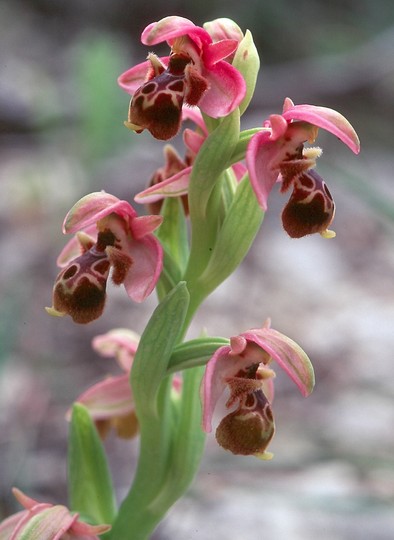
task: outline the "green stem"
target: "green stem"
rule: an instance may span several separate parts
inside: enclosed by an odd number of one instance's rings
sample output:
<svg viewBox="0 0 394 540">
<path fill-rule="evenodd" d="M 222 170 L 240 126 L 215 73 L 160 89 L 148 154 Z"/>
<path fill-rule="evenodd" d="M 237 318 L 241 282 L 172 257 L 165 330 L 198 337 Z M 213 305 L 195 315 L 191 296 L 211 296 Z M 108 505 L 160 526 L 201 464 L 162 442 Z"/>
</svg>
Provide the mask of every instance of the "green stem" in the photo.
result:
<svg viewBox="0 0 394 540">
<path fill-rule="evenodd" d="M 171 378 L 166 378 L 162 383 L 159 394 L 158 407 L 160 411 L 160 415 L 155 422 L 143 423 L 141 425 L 139 461 L 131 490 L 122 503 L 116 520 L 110 533 L 110 540 L 147 540 L 162 518 L 167 510 L 159 511 L 151 507 L 151 502 L 155 499 L 165 476 L 168 458 L 169 434 L 167 428 L 170 409 L 170 394 L 172 382 Z"/>
<path fill-rule="evenodd" d="M 205 365 L 207 361 L 211 358 L 215 351 L 222 346 L 229 345 L 229 339 L 220 337 L 205 337 L 188 341 L 176 346 L 170 359 L 168 366 L 168 373 L 170 373 L 195 367 Z"/>
</svg>

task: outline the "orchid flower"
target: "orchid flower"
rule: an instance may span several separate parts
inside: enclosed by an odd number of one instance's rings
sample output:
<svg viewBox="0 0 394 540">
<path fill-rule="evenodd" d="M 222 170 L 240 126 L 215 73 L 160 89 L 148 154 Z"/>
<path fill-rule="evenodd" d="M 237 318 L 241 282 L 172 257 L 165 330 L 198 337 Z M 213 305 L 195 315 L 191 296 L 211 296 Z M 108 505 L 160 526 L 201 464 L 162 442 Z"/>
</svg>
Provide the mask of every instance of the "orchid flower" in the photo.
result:
<svg viewBox="0 0 394 540">
<path fill-rule="evenodd" d="M 132 363 L 138 346 L 139 336 L 130 330 L 119 328 L 93 338 L 92 345 L 95 350 L 104 357 L 114 357 L 124 373 L 117 376 L 110 376 L 90 387 L 75 400 L 86 407 L 96 425 L 101 437 L 105 437 L 111 427 L 115 428 L 118 436 L 122 438 L 131 438 L 138 432 L 138 423 L 135 413 L 134 402 L 129 382 L 129 375 Z M 67 412 L 67 419 L 71 417 L 71 411 Z"/>
<path fill-rule="evenodd" d="M 112 269 L 112 280 L 115 285 L 124 284 L 126 291 L 130 298 L 137 302 L 142 302 L 152 291 L 161 273 L 163 256 L 160 243 L 152 233 L 160 224 L 163 219 L 159 216 L 145 216 L 139 217 L 129 203 L 104 192 L 96 192 L 88 195 L 79 200 L 66 216 L 63 226 L 63 233 L 78 233 L 65 247 L 58 258 L 58 265 L 63 268 L 56 279 L 53 291 L 53 307 L 46 310 L 51 314 L 61 316 L 69 314 L 76 323 L 88 323 L 98 318 L 103 312 L 106 296 L 106 286 L 110 270 Z"/>
<path fill-rule="evenodd" d="M 232 338 L 229 345 L 220 347 L 208 362 L 202 382 L 203 430 L 209 433 L 212 429 L 212 417 L 219 398 L 227 387 L 231 393 L 225 408 L 237 407 L 221 421 L 216 431 L 216 437 L 219 444 L 235 454 L 254 455 L 263 459 L 269 459 L 273 456 L 266 449 L 274 434 L 275 428 L 271 405 L 273 398 L 273 379 L 275 374 L 270 365 L 275 361 L 295 383 L 304 396 L 309 395 L 314 385 L 314 377 L 313 368 L 305 352 L 291 339 L 270 327 L 270 320 L 261 328 L 253 329 Z"/>
<path fill-rule="evenodd" d="M 17 488 L 13 488 L 13 494 L 25 510 L 16 513 L 4 520 L 0 525 L 0 540 L 20 540 L 29 538 L 43 540 L 98 540 L 98 536 L 110 530 L 111 525 L 90 525 L 79 520 L 79 514 L 71 514 L 67 507 L 60 505 L 53 505 L 49 503 L 41 503 L 29 497 Z"/>
<path fill-rule="evenodd" d="M 141 40 L 143 44 L 150 46 L 166 41 L 171 49 L 169 57 L 159 58 L 151 52 L 148 56 L 148 60 L 128 70 L 118 78 L 119 85 L 132 96 L 126 126 L 139 133 L 147 128 L 156 139 L 167 140 L 176 135 L 180 128 L 183 103 L 191 106 L 198 105 L 201 110 L 208 115 L 215 118 L 226 116 L 236 109 L 245 95 L 246 89 L 245 82 L 242 76 L 226 59 L 236 51 L 240 40 L 225 38 L 215 42 L 207 30 L 197 26 L 190 20 L 177 16 L 170 16 L 148 25 L 142 33 Z"/>
<path fill-rule="evenodd" d="M 160 201 L 167 197 L 178 197 L 187 195 L 193 164 L 198 153 L 208 134 L 208 132 L 201 114 L 196 108 L 184 108 L 182 115 L 184 120 L 190 120 L 196 125 L 196 129 L 186 128 L 183 133 L 183 140 L 186 147 L 185 159 L 181 159 L 174 148 L 170 145 L 166 145 L 164 149 L 165 165 L 157 170 L 151 179 L 149 187 L 136 195 L 134 199 L 137 203 L 147 204 L 151 212 L 156 213 L 160 210 L 161 205 Z M 232 169 L 237 180 L 240 180 L 244 175 L 246 171 L 246 166 L 241 162 L 233 164 Z M 187 198 L 183 198 L 183 202 L 186 214 L 188 210 Z"/>
<path fill-rule="evenodd" d="M 182 159 L 174 147 L 170 144 L 166 144 L 163 150 L 164 156 L 164 165 L 156 170 L 151 178 L 149 187 L 135 196 L 134 200 L 138 203 L 146 203 L 150 214 L 159 214 L 162 206 L 162 199 L 166 196 L 177 197 L 182 195 L 182 202 L 186 216 L 189 212 L 188 208 L 187 189 L 192 168 L 190 164 L 193 158 L 189 155 Z"/>
<path fill-rule="evenodd" d="M 261 131 L 255 134 L 250 141 L 246 156 L 251 182 L 260 206 L 266 211 L 268 197 L 277 179 L 281 180 L 281 192 L 285 192 L 291 187 L 293 192 L 282 214 L 283 227 L 289 235 L 294 238 L 317 232 L 328 237 L 336 235 L 327 229 L 334 218 L 335 205 L 331 195 L 323 179 L 312 169 L 316 164 L 316 160 L 322 153 L 321 148 L 304 148 L 304 142 L 314 143 L 319 128 L 323 128 L 337 137 L 355 153 L 359 152 L 360 147 L 357 135 L 350 123 L 338 112 L 329 108 L 310 105 L 294 105 L 290 99 L 286 97 L 282 115 L 271 115 Z"/>
</svg>

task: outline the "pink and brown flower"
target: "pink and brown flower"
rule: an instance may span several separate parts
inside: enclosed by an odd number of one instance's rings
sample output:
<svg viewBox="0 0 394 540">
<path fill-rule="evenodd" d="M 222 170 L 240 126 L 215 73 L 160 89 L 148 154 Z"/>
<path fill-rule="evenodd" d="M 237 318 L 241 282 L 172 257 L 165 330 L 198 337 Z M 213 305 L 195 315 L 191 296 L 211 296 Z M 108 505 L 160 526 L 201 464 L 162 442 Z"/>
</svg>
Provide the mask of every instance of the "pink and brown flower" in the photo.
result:
<svg viewBox="0 0 394 540">
<path fill-rule="evenodd" d="M 296 238 L 317 232 L 328 237 L 335 235 L 328 229 L 335 215 L 335 203 L 322 177 L 312 169 L 316 166 L 316 160 L 322 153 L 320 148 L 303 146 L 306 142 L 313 143 L 317 136 L 319 127 L 332 133 L 357 154 L 360 148 L 358 137 L 350 123 L 338 112 L 329 108 L 310 105 L 295 105 L 288 97 L 285 101 L 282 115 L 271 115 L 261 131 L 255 134 L 249 142 L 246 158 L 251 182 L 260 206 L 266 211 L 268 197 L 275 183 L 281 181 L 281 193 L 293 188 L 292 194 L 282 214 L 283 227 L 291 237 Z"/>
<path fill-rule="evenodd" d="M 130 438 L 138 434 L 138 423 L 135 413 L 135 406 L 129 380 L 130 371 L 139 342 L 139 336 L 130 330 L 122 328 L 118 328 L 97 336 L 92 341 L 93 348 L 100 354 L 105 357 L 115 358 L 124 373 L 114 376 L 107 376 L 101 381 L 90 387 L 77 398 L 76 402 L 85 406 L 94 422 L 101 437 L 104 438 L 112 427 L 120 438 Z M 67 418 L 71 417 L 71 411 L 67 412 Z"/>
<path fill-rule="evenodd" d="M 20 540 L 30 538 L 34 538 L 42 540 L 99 540 L 98 536 L 112 529 L 110 525 L 90 525 L 79 520 L 79 514 L 71 514 L 67 507 L 60 505 L 55 505 L 48 503 L 41 503 L 29 497 L 17 488 L 13 488 L 13 494 L 24 509 L 9 517 L 0 524 L 0 540 Z"/>
<path fill-rule="evenodd" d="M 163 256 L 160 243 L 152 233 L 160 224 L 163 219 L 159 216 L 138 216 L 129 203 L 104 192 L 97 192 L 85 196 L 70 210 L 65 219 L 63 227 L 64 233 L 76 233 L 76 235 L 65 247 L 58 258 L 58 265 L 63 268 L 56 279 L 53 291 L 53 307 L 46 310 L 51 314 L 61 316 L 69 314 L 76 323 L 87 323 L 96 319 L 103 313 L 106 297 L 106 286 L 110 271 L 112 269 L 112 280 L 115 285 L 123 284 L 130 298 L 137 302 L 143 301 L 152 291 L 161 273 Z"/>
<path fill-rule="evenodd" d="M 202 383 L 203 429 L 209 433 L 212 429 L 212 419 L 216 405 L 226 388 L 230 391 L 230 395 L 226 403 L 226 409 L 234 409 L 222 419 L 216 431 L 216 439 L 221 446 L 235 454 L 252 455 L 264 459 L 269 459 L 273 456 L 266 450 L 275 432 L 275 427 L 272 406 L 274 391 L 273 381 L 275 374 L 270 365 L 275 361 L 295 383 L 304 396 L 309 395 L 314 385 L 314 375 L 311 363 L 305 352 L 290 338 L 271 328 L 268 321 L 262 328 L 250 330 L 231 339 L 229 346 L 220 347 L 208 362 Z"/>
<path fill-rule="evenodd" d="M 232 112 L 240 103 L 245 95 L 246 89 L 245 82 L 241 74 L 226 60 L 238 47 L 238 39 L 224 39 L 214 42 L 210 34 L 203 28 L 197 26 L 188 19 L 177 16 L 170 16 L 147 26 L 140 37 L 143 44 L 150 46 L 166 41 L 171 49 L 169 57 L 159 58 L 150 52 L 148 60 L 128 70 L 118 78 L 119 85 L 132 96 L 129 109 L 127 127 L 139 133 L 147 128 L 156 139 L 168 140 L 177 134 L 181 126 L 183 104 L 191 106 L 198 105 L 203 112 L 215 118 L 224 116 Z"/>
</svg>

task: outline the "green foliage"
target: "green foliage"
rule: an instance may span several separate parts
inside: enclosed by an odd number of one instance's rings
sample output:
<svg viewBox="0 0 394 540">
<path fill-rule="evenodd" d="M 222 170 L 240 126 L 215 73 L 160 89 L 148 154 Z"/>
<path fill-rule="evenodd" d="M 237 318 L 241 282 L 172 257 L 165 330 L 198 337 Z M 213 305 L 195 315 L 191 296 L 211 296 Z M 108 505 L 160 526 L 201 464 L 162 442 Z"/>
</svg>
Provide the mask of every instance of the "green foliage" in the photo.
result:
<svg viewBox="0 0 394 540">
<path fill-rule="evenodd" d="M 93 524 L 111 523 L 116 511 L 111 478 L 102 444 L 97 431 L 86 408 L 80 404 L 74 404 L 73 408 L 69 434 L 68 467 L 69 495 L 69 506 L 71 510 L 80 513 L 86 520 L 90 520 Z"/>
<path fill-rule="evenodd" d="M 155 310 L 142 335 L 134 361 L 131 373 L 131 380 L 137 415 L 142 426 L 146 418 L 147 422 L 153 418 L 157 418 L 159 413 L 157 399 L 160 385 L 166 375 L 168 363 L 174 347 L 181 336 L 183 325 L 188 307 L 189 295 L 185 282 L 180 282 L 163 300 Z"/>
</svg>

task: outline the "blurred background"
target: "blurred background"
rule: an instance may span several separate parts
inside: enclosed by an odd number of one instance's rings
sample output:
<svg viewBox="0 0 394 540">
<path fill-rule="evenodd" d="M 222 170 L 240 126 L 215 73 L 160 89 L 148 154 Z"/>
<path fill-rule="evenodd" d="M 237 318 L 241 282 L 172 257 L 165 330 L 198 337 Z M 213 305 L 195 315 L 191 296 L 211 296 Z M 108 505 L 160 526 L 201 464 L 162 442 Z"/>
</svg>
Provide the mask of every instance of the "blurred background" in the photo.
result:
<svg viewBox="0 0 394 540">
<path fill-rule="evenodd" d="M 298 341 L 314 361 L 317 383 L 314 393 L 305 401 L 294 386 L 278 373 L 275 405 L 277 433 L 271 447 L 276 457 L 270 462 L 235 457 L 220 449 L 210 435 L 201 470 L 187 495 L 173 509 L 153 537 L 157 540 L 212 539 L 241 540 L 302 540 L 392 539 L 394 535 L 394 331 L 394 241 L 393 136 L 394 114 L 394 8 L 392 0 L 270 1 L 201 0 L 197 2 L 120 0 L 3 0 L 0 5 L 0 253 L 0 517 L 19 509 L 9 490 L 15 485 L 42 501 L 66 503 L 67 423 L 63 417 L 71 402 L 88 386 L 117 367 L 91 350 L 91 337 L 117 326 L 128 326 L 141 333 L 156 303 L 153 297 L 141 306 L 130 303 L 123 289 L 111 288 L 104 317 L 86 327 L 74 325 L 69 319 L 54 319 L 45 314 L 44 306 L 50 305 L 56 258 L 65 241 L 60 229 L 65 213 L 82 195 L 103 189 L 130 201 L 162 163 L 162 144 L 145 134 L 137 136 L 124 127 L 129 98 L 116 86 L 117 75 L 145 58 L 148 50 L 138 42 L 142 29 L 149 23 L 171 14 L 186 16 L 198 24 L 219 17 L 228 17 L 252 32 L 263 64 L 254 100 L 243 119 L 243 128 L 261 125 L 268 114 L 281 112 L 283 98 L 335 108 L 351 120 L 361 139 L 362 153 L 357 157 L 330 135 L 320 134 L 318 143 L 325 151 L 318 165 L 337 203 L 336 240 L 327 241 L 318 236 L 290 241 L 280 227 L 280 212 L 286 200 L 278 193 L 273 194 L 265 221 L 250 254 L 236 273 L 216 291 L 199 313 L 189 336 L 195 337 L 204 326 L 211 335 L 230 336 L 259 325 L 270 315 L 274 327 Z M 124 442 L 110 436 L 106 441 L 119 498 L 129 485 L 138 449 L 138 441 Z"/>
</svg>

